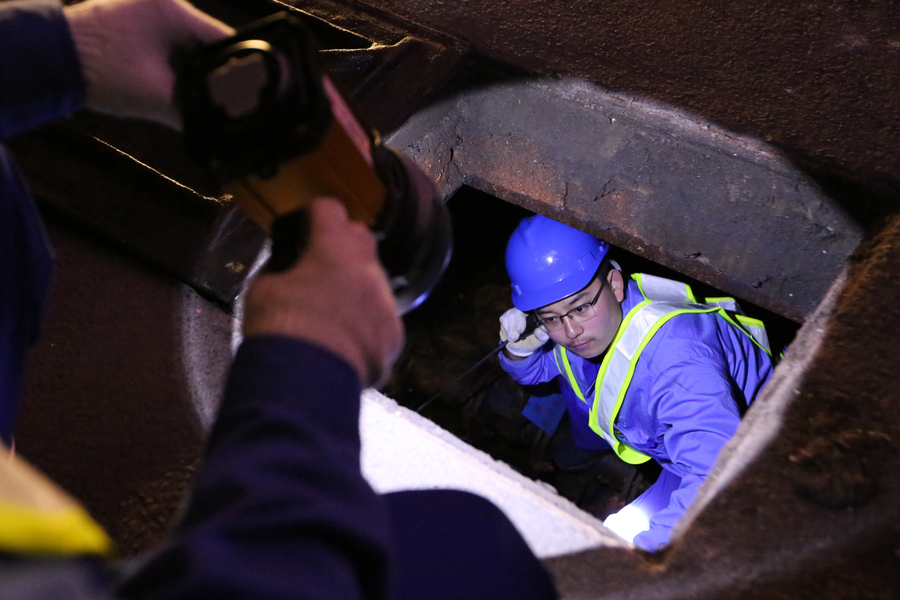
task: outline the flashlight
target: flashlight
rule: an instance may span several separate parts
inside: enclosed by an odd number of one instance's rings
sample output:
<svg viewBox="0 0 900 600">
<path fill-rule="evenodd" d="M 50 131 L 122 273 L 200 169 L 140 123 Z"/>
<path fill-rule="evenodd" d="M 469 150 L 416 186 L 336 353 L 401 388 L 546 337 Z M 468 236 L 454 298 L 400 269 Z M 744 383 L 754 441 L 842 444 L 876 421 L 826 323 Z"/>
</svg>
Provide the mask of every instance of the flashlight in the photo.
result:
<svg viewBox="0 0 900 600">
<path fill-rule="evenodd" d="M 407 312 L 422 302 L 439 279 L 451 256 L 452 238 L 449 215 L 429 179 L 408 158 L 384 146 L 378 133 L 362 125 L 332 81 L 317 68 L 314 39 L 300 21 L 285 12 L 244 27 L 232 38 L 179 53 L 174 60 L 177 72 L 175 95 L 181 111 L 184 134 L 189 151 L 204 163 L 218 184 L 259 226 L 272 235 L 272 255 L 266 268 L 277 271 L 289 268 L 303 252 L 308 236 L 307 206 L 317 197 L 332 196 L 343 202 L 350 217 L 368 225 L 378 240 L 379 259 L 386 270 L 400 311 Z"/>
</svg>

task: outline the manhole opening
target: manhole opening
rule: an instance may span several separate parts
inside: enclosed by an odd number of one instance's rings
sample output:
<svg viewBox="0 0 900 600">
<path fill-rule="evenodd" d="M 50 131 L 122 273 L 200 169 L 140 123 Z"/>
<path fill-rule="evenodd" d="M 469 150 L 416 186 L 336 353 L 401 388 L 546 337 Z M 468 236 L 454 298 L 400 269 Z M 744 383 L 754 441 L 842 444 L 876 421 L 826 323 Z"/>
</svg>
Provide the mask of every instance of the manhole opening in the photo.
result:
<svg viewBox="0 0 900 600">
<path fill-rule="evenodd" d="M 568 415 L 564 416 L 554 434 L 547 434 L 521 414 L 531 395 L 549 391 L 518 386 L 501 368 L 495 357 L 445 388 L 499 345 L 499 315 L 512 306 L 504 261 L 505 244 L 521 218 L 533 213 L 473 189 L 464 187 L 447 203 L 454 223 L 455 249 L 449 269 L 427 302 L 404 318 L 407 336 L 406 348 L 395 366 L 394 376 L 382 392 L 402 405 L 415 411 L 443 390 L 422 414 L 469 444 L 506 463 L 525 476 L 549 484 L 584 511 L 601 520 L 621 508 L 649 487 L 660 473 L 654 461 L 639 467 L 631 466 L 610 455 L 594 461 L 575 450 L 568 435 Z M 688 282 L 699 296 L 710 297 L 730 295 L 632 254 L 618 250 L 616 257 L 626 273 L 643 272 Z M 799 327 L 797 323 L 738 299 L 746 313 L 765 322 L 774 348 L 787 346 Z"/>
</svg>

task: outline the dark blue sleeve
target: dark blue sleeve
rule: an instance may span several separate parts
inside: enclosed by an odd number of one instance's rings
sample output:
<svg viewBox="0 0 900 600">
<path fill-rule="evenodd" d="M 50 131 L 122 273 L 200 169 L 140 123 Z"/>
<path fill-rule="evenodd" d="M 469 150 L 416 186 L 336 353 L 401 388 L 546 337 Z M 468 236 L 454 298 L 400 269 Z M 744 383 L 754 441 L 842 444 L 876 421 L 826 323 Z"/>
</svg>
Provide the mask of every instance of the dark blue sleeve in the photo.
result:
<svg viewBox="0 0 900 600">
<path fill-rule="evenodd" d="M 84 95 L 84 85 L 75 47 L 59 2 L 55 0 L 13 0 L 0 3 L 0 141 L 69 113 L 81 106 Z M 4 265 L 0 277 L 0 422 L 0 438 L 10 444 L 17 410 L 25 353 L 37 336 L 50 276 L 51 258 L 39 216 L 24 183 L 6 149 L 0 144 L 0 259 Z"/>
<path fill-rule="evenodd" d="M 18 404 L 26 353 L 38 336 L 52 269 L 52 259 L 39 214 L 31 199 L 24 182 L 4 147 L 0 144 L 0 260 L 4 266 L 0 270 L 0 362 L 0 436 L 7 444 L 11 443 Z"/>
<path fill-rule="evenodd" d="M 219 414 L 208 444 L 207 457 L 183 519 L 171 539 L 120 590 L 121 597 L 146 599 L 219 598 L 292 598 L 325 599 L 382 598 L 387 596 L 390 525 L 384 499 L 376 495 L 361 476 L 359 460 L 360 445 L 358 427 L 360 389 L 356 374 L 347 363 L 317 347 L 287 338 L 259 337 L 246 340 L 237 353 Z"/>
<path fill-rule="evenodd" d="M 16 134 L 36 127 L 77 110 L 84 102 L 84 82 L 76 50 L 59 0 L 13 0 L 0 3 L 0 139 L 7 139 Z"/>
</svg>

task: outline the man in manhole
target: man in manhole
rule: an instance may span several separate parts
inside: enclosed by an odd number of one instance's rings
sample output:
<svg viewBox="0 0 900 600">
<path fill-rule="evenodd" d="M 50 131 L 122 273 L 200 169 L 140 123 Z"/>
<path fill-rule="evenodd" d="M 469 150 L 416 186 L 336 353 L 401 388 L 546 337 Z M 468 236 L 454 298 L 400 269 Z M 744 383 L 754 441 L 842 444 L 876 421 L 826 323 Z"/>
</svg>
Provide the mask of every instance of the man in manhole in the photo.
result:
<svg viewBox="0 0 900 600">
<path fill-rule="evenodd" d="M 669 541 L 673 527 L 691 502 L 726 442 L 733 436 L 746 409 L 759 394 L 773 373 L 773 362 L 764 324 L 743 315 L 733 298 L 716 298 L 700 304 L 687 284 L 645 274 L 624 275 L 608 255 L 610 245 L 587 234 L 539 215 L 522 220 L 507 244 L 506 265 L 512 288 L 513 307 L 501 316 L 501 337 L 508 342 L 500 360 L 503 367 L 519 384 L 532 385 L 559 377 L 575 445 L 588 449 L 610 448 L 625 462 L 636 465 L 655 459 L 663 469 L 657 481 L 643 494 L 603 523 L 644 550 L 656 551 Z M 538 328 L 523 337 L 530 312 Z"/>
</svg>

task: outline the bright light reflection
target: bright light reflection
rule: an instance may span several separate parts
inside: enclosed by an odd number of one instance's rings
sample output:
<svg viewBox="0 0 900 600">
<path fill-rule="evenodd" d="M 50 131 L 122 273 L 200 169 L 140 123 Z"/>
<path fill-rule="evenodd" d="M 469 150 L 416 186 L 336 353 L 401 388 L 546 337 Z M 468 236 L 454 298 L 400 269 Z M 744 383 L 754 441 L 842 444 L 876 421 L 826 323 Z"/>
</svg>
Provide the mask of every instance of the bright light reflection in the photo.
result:
<svg viewBox="0 0 900 600">
<path fill-rule="evenodd" d="M 621 537 L 632 543 L 634 538 L 637 534 L 649 529 L 649 520 L 642 510 L 629 504 L 616 513 L 612 513 L 602 524 Z"/>
</svg>

